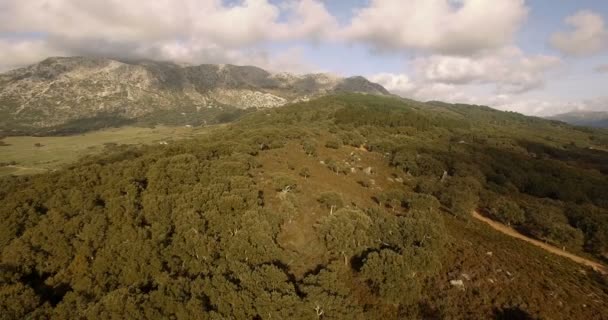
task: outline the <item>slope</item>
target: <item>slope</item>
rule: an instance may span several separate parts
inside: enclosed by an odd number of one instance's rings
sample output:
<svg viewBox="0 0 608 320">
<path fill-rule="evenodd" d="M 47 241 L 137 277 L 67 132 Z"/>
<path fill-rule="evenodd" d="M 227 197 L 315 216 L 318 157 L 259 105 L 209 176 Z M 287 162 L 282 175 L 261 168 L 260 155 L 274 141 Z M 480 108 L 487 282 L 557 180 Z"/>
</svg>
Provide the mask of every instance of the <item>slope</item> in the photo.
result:
<svg viewBox="0 0 608 320">
<path fill-rule="evenodd" d="M 485 217 L 476 211 L 471 214 L 475 219 L 479 220 L 487 224 L 496 230 L 511 237 L 522 240 L 545 250 L 553 254 L 565 257 L 577 263 L 590 267 L 594 270 L 603 274 L 608 274 L 608 269 L 604 266 L 596 262 L 567 252 L 563 250 L 531 238 L 525 236 L 515 230 L 497 222 Z"/>
<path fill-rule="evenodd" d="M 141 122 L 148 124 L 163 124 L 198 125 L 218 122 L 238 116 L 241 109 L 278 107 L 292 101 L 303 100 L 334 92 L 358 92 L 389 95 L 382 86 L 372 83 L 361 77 L 340 78 L 326 74 L 294 75 L 288 74 L 272 74 L 262 69 L 250 66 L 216 65 L 183 66 L 168 62 L 142 61 L 120 61 L 102 58 L 71 57 L 67 58 L 49 58 L 37 64 L 5 73 L 0 75 L 0 134 L 62 134 Z"/>
<path fill-rule="evenodd" d="M 222 318 L 364 319 L 533 317 L 559 319 L 599 319 L 608 312 L 606 277 L 571 261 L 518 242 L 469 217 L 471 211 L 477 208 L 536 237 L 593 259 L 606 259 L 607 185 L 605 173 L 607 138 L 605 133 L 474 106 L 425 104 L 369 95 L 345 94 L 254 112 L 218 131 L 169 145 L 136 147 L 86 159 L 62 171 L 37 176 L 4 178 L 0 187 L 0 264 L 0 309 L 7 318 Z"/>
</svg>

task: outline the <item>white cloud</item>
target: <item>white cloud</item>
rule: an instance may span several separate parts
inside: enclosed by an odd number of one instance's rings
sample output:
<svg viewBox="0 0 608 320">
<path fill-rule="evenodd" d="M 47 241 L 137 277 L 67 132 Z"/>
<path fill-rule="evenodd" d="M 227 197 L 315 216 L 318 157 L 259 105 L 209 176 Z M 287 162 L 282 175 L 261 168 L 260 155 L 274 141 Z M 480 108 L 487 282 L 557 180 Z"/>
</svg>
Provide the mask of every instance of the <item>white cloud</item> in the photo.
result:
<svg viewBox="0 0 608 320">
<path fill-rule="evenodd" d="M 525 99 L 511 98 L 511 97 L 501 102 L 496 103 L 491 106 L 499 110 L 508 111 L 512 111 L 528 115 L 543 117 L 545 117 L 568 112 L 574 109 L 579 109 L 583 102 L 570 102 L 558 101 L 550 98 L 544 99 Z"/>
<path fill-rule="evenodd" d="M 423 101 L 434 100 L 474 104 L 481 104 L 493 106 L 530 114 L 542 113 L 551 107 L 549 103 L 541 104 L 536 101 L 523 102 L 522 94 L 544 86 L 546 74 L 561 65 L 561 60 L 557 57 L 541 55 L 526 56 L 518 47 L 506 47 L 495 50 L 488 50 L 469 57 L 441 55 L 434 55 L 413 59 L 411 63 L 412 75 L 388 73 L 382 73 L 370 76 L 370 80 L 379 83 L 393 93 L 406 97 Z"/>
<path fill-rule="evenodd" d="M 338 23 L 335 17 L 328 12 L 322 2 L 311 0 L 300 0 L 293 2 L 289 2 L 284 7 L 289 14 L 288 21 L 290 21 L 288 25 L 284 30 L 282 36 L 287 39 L 294 38 L 306 38 L 314 41 L 327 40 L 334 38 L 338 29 Z"/>
<path fill-rule="evenodd" d="M 601 97 L 597 97 L 590 99 L 585 100 L 582 105 L 580 109 L 580 110 L 593 111 L 608 111 L 608 96 L 599 96 Z"/>
<path fill-rule="evenodd" d="M 569 101 L 565 101 L 548 98 L 546 99 L 514 99 L 505 101 L 504 103 L 495 105 L 496 108 L 502 110 L 516 111 L 524 114 L 540 116 L 546 117 L 573 111 L 608 111 L 608 96 L 599 96 L 594 98 L 581 100 Z"/>
<path fill-rule="evenodd" d="M 304 57 L 302 48 L 298 47 L 291 47 L 283 51 L 272 53 L 265 51 L 250 52 L 239 59 L 235 59 L 235 64 L 250 64 L 264 69 L 268 71 L 277 73 L 284 72 L 288 72 L 296 74 L 302 74 L 314 72 L 320 73 L 325 71 L 312 64 Z"/>
<path fill-rule="evenodd" d="M 584 56 L 596 54 L 608 48 L 608 31 L 605 26 L 603 18 L 599 15 L 590 11 L 580 11 L 574 15 L 570 16 L 565 19 L 565 23 L 573 29 L 566 32 L 558 32 L 553 34 L 550 40 L 552 46 L 565 54 L 575 56 Z"/>
<path fill-rule="evenodd" d="M 407 75 L 403 74 L 381 73 L 376 75 L 368 76 L 369 80 L 380 84 L 388 90 L 393 93 L 400 95 L 406 96 L 412 93 L 416 90 L 416 85 Z"/>
<path fill-rule="evenodd" d="M 540 55 L 527 56 L 517 47 L 506 47 L 496 50 L 486 51 L 469 57 L 434 55 L 429 57 L 419 58 L 414 61 L 414 68 L 419 78 L 427 82 L 436 82 L 448 84 L 495 84 L 497 93 L 520 93 L 532 90 L 543 86 L 545 73 L 560 64 L 560 59 L 554 56 Z"/>
<path fill-rule="evenodd" d="M 34 62 L 40 61 L 50 56 L 56 56 L 66 54 L 62 50 L 49 46 L 46 41 L 38 40 L 6 40 L 0 39 L 0 72 L 6 71 L 24 65 Z"/>
<path fill-rule="evenodd" d="M 350 24 L 342 33 L 347 40 L 369 43 L 379 50 L 389 50 L 412 49 L 447 54 L 469 55 L 490 48 L 498 48 L 511 43 L 514 35 L 527 15 L 528 10 L 523 0 L 411 0 L 407 1 L 399 0 L 371 0 L 370 5 L 357 11 Z"/>
<path fill-rule="evenodd" d="M 451 84 L 418 82 L 404 74 L 382 73 L 374 75 L 368 76 L 370 80 L 380 84 L 392 93 L 405 97 L 421 101 L 437 100 L 449 102 L 455 102 L 472 103 L 466 94 L 456 86 Z"/>
<path fill-rule="evenodd" d="M 442 101 L 450 103 L 460 103 L 482 105 L 486 105 L 499 110 L 516 112 L 528 115 L 544 117 L 576 110 L 583 110 L 608 111 L 608 96 L 585 100 L 574 100 L 570 101 L 545 95 L 498 93 L 492 93 L 487 90 L 488 85 L 476 83 L 454 84 L 430 81 L 416 77 L 412 78 L 405 74 L 381 73 L 368 78 L 384 86 L 393 93 L 404 97 L 422 101 Z"/>
<path fill-rule="evenodd" d="M 534 98 L 508 94 L 493 94 L 479 93 L 479 85 L 458 85 L 438 83 L 415 83 L 405 75 L 383 73 L 369 78 L 383 85 L 390 91 L 401 96 L 421 101 L 442 101 L 450 103 L 459 103 L 481 105 L 485 105 L 499 110 L 516 112 L 528 115 L 544 117 L 576 110 L 601 110 L 608 111 L 608 97 L 593 99 L 585 101 L 564 101 L 550 97 Z"/>
<path fill-rule="evenodd" d="M 89 55 L 134 58 L 167 59 L 193 63 L 237 63 L 253 64 L 267 54 L 260 46 L 271 41 L 291 41 L 301 39 L 316 41 L 330 37 L 337 26 L 334 18 L 327 11 L 323 3 L 318 0 L 301 0 L 285 6 L 278 6 L 266 0 L 240 0 L 229 4 L 221 0 L 166 0 L 150 1 L 128 0 L 111 0 L 102 2 L 94 0 L 8 0 L 1 5 L 0 16 L 0 34 L 38 34 L 38 39 L 29 43 L 42 48 L 55 48 L 51 50 L 40 49 L 37 54 L 21 57 L 4 53 L 3 65 L 19 65 L 37 62 L 42 55 L 57 53 L 68 55 Z M 0 51 L 12 52 L 18 50 L 19 43 L 7 40 L 0 42 Z M 298 64 L 297 55 L 290 64 Z"/>
</svg>

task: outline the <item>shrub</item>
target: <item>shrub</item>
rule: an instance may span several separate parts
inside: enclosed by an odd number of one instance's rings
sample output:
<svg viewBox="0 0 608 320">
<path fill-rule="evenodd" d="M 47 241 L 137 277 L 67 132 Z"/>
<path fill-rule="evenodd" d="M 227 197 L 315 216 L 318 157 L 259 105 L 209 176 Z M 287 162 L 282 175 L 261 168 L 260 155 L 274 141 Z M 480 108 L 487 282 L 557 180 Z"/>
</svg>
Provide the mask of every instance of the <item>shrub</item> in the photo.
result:
<svg viewBox="0 0 608 320">
<path fill-rule="evenodd" d="M 344 206 L 342 198 L 340 195 L 334 192 L 325 192 L 327 193 L 322 193 L 318 199 L 316 200 L 325 208 L 331 210 L 331 212 L 335 211 L 343 207 Z"/>
<path fill-rule="evenodd" d="M 309 156 L 316 156 L 317 154 L 315 143 L 311 141 L 307 140 L 302 143 L 303 148 L 305 153 Z"/>
<path fill-rule="evenodd" d="M 300 169 L 299 175 L 305 178 L 305 179 L 309 178 L 311 174 L 309 169 L 307 167 Z"/>
<path fill-rule="evenodd" d="M 290 177 L 281 175 L 273 178 L 273 184 L 275 191 L 293 190 L 297 188 L 297 181 Z"/>
<path fill-rule="evenodd" d="M 337 139 L 331 139 L 326 142 L 325 147 L 333 149 L 339 149 L 342 145 L 342 141 L 341 141 Z"/>
<path fill-rule="evenodd" d="M 509 225 L 513 224 L 517 225 L 525 222 L 525 213 L 523 209 L 515 202 L 504 197 L 499 197 L 495 202 L 490 209 L 489 212 L 494 218 L 500 221 Z"/>
</svg>

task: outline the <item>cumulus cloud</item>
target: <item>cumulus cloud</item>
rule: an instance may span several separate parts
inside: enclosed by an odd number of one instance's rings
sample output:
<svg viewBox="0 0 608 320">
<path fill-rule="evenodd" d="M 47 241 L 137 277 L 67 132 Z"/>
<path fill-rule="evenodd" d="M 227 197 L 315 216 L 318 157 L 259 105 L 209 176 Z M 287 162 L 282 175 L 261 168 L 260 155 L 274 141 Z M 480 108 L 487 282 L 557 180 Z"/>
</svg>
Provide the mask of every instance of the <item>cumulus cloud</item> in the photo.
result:
<svg viewBox="0 0 608 320">
<path fill-rule="evenodd" d="M 558 50 L 565 54 L 575 56 L 586 56 L 596 54 L 604 50 L 608 49 L 608 31 L 605 26 L 603 18 L 599 15 L 590 11 L 581 11 L 566 18 L 565 23 L 572 29 L 565 32 L 558 32 L 553 34 L 550 40 L 551 45 Z"/>
<path fill-rule="evenodd" d="M 546 74 L 561 65 L 560 59 L 556 57 L 543 55 L 526 55 L 519 49 L 515 47 L 508 47 L 484 52 L 469 57 L 440 55 L 434 55 L 414 59 L 411 64 L 412 75 L 396 73 L 381 73 L 368 77 L 373 81 L 385 86 L 389 91 L 402 96 L 424 101 L 433 100 L 479 104 L 504 105 L 507 97 L 517 96 L 544 86 Z M 494 88 L 494 93 L 480 95 L 470 88 Z M 528 110 L 535 112 L 536 107 Z"/>
<path fill-rule="evenodd" d="M 304 39 L 316 41 L 330 37 L 337 24 L 320 0 L 303 0 L 290 3 L 286 6 L 278 6 L 267 0 L 244 0 L 230 3 L 220 0 L 160 0 L 156 1 L 112 0 L 101 2 L 93 0 L 36 0 L 24 1 L 10 0 L 3 3 L 0 12 L 0 34 L 41 34 L 38 40 L 24 43 L 3 40 L 0 44 L 0 51 L 13 52 L 24 46 L 39 46 L 38 54 L 21 57 L 5 54 L 3 65 L 17 65 L 37 62 L 41 55 L 59 53 L 70 55 L 91 55 L 130 58 L 166 59 L 195 63 L 234 63 L 247 61 L 249 56 L 251 65 L 266 53 L 251 54 L 252 50 L 256 52 L 264 51 L 255 48 L 272 41 L 289 41 Z"/>
<path fill-rule="evenodd" d="M 328 12 L 322 2 L 312 0 L 288 1 L 283 7 L 288 13 L 288 21 L 290 21 L 282 30 L 278 35 L 286 39 L 297 38 L 306 38 L 314 41 L 329 40 L 335 38 L 339 27 L 336 18 Z"/>
<path fill-rule="evenodd" d="M 405 97 L 421 101 L 438 100 L 450 102 L 471 102 L 465 93 L 456 86 L 451 84 L 439 83 L 428 83 L 411 78 L 407 74 L 384 73 L 367 76 L 372 81 L 380 84 L 392 93 Z"/>
<path fill-rule="evenodd" d="M 416 90 L 417 86 L 407 75 L 403 74 L 381 73 L 380 74 L 372 75 L 367 78 L 372 81 L 380 84 L 392 93 L 400 95 L 405 96 L 409 95 Z"/>
<path fill-rule="evenodd" d="M 57 56 L 66 54 L 63 50 L 51 46 L 45 41 L 36 39 L 32 40 L 0 39 L 0 72 L 6 71 L 16 67 L 32 63 L 33 62 L 40 61 L 50 56 Z"/>
<path fill-rule="evenodd" d="M 230 6 L 219 0 L 183 0 L 179 1 L 163 0 L 156 1 L 112 0 L 102 2 L 91 0 L 32 0 L 28 2 L 11 0 L 0 15 L 3 23 L 0 27 L 0 32 L 43 32 L 68 38 L 92 38 L 111 39 L 117 42 L 132 41 L 154 41 L 170 39 L 203 39 L 222 46 L 237 47 L 264 41 L 288 38 L 292 39 L 308 37 L 316 37 L 327 30 L 329 26 L 335 22 L 322 3 L 315 0 L 303 0 L 288 6 L 282 6 L 290 20 L 279 23 L 281 9 L 267 0 L 244 0 Z"/>
<path fill-rule="evenodd" d="M 560 59 L 554 56 L 540 55 L 527 56 L 517 47 L 506 47 L 496 50 L 483 52 L 470 57 L 435 55 L 428 57 L 416 59 L 413 64 L 419 78 L 428 82 L 436 82 L 448 84 L 495 84 L 497 93 L 523 93 L 541 87 L 544 83 L 545 73 L 560 64 Z"/>
<path fill-rule="evenodd" d="M 583 101 L 565 101 L 549 97 L 531 98 L 515 94 L 500 94 L 490 95 L 479 92 L 480 86 L 472 84 L 464 85 L 459 85 L 439 83 L 417 83 L 405 75 L 401 74 L 389 74 L 385 73 L 372 76 L 369 78 L 383 85 L 392 93 L 421 101 L 442 101 L 450 103 L 460 103 L 490 106 L 499 110 L 516 112 L 528 115 L 544 117 L 576 110 L 601 110 L 608 111 L 608 97 L 594 99 Z"/>
<path fill-rule="evenodd" d="M 347 28 L 342 31 L 342 36 L 348 40 L 369 43 L 379 50 L 392 50 L 409 49 L 420 50 L 443 54 L 469 55 L 490 48 L 499 48 L 510 43 L 514 35 L 527 15 L 528 10 L 523 0 L 411 0 L 407 1 L 397 0 L 371 0 L 369 6 L 358 10 Z"/>
</svg>

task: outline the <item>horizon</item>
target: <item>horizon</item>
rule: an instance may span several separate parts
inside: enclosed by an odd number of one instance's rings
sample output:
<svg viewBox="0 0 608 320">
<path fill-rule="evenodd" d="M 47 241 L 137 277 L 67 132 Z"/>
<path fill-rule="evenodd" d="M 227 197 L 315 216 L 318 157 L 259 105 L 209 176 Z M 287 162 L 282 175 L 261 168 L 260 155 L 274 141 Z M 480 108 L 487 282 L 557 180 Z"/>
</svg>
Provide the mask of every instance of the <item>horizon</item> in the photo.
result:
<svg viewBox="0 0 608 320">
<path fill-rule="evenodd" d="M 608 74 L 608 3 L 590 0 L 571 2 L 504 0 L 488 2 L 473 0 L 396 1 L 392 0 L 354 0 L 337 2 L 312 0 L 174 1 L 151 3 L 132 1 L 110 2 L 101 6 L 94 1 L 36 0 L 27 3 L 9 0 L 0 8 L 0 72 L 36 63 L 49 56 L 90 56 L 167 61 L 179 64 L 227 64 L 256 66 L 274 73 L 329 73 L 344 77 L 359 75 L 382 85 L 393 94 L 421 101 L 438 100 L 447 102 L 486 105 L 497 109 L 542 117 L 574 111 L 608 111 L 608 96 L 604 92 Z"/>
</svg>

